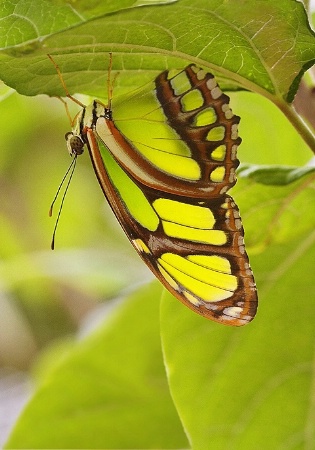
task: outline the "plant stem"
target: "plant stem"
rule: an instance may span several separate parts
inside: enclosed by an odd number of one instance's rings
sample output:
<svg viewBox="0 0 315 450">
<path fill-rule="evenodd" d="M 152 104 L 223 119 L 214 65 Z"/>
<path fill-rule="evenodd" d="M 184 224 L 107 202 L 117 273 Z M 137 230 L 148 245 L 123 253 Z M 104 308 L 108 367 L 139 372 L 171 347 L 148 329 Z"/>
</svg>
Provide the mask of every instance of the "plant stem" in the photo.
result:
<svg viewBox="0 0 315 450">
<path fill-rule="evenodd" d="M 310 148 L 315 155 L 315 138 L 314 134 L 300 115 L 296 111 L 293 107 L 287 103 L 278 103 L 278 106 L 300 135 Z"/>
</svg>

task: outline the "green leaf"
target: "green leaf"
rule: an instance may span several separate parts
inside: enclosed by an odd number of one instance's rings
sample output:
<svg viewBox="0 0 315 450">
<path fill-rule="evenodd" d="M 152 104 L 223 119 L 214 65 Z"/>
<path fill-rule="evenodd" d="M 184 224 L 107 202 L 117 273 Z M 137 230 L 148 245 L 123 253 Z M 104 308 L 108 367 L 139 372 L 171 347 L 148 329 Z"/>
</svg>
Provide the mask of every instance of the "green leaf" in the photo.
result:
<svg viewBox="0 0 315 450">
<path fill-rule="evenodd" d="M 238 149 L 238 157 L 242 164 L 245 162 L 262 165 L 275 165 L 302 166 L 308 163 L 312 155 L 309 147 L 302 137 L 276 105 L 269 101 L 263 96 L 249 92 L 242 91 L 235 93 L 227 92 L 231 99 L 231 105 L 234 113 L 240 116 L 239 132 L 242 142 Z"/>
<path fill-rule="evenodd" d="M 5 2 L 7 12 L 2 31 L 3 37 L 11 32 L 9 43 L 5 39 L 1 57 L 1 76 L 6 83 L 27 95 L 46 93 L 50 95 L 64 95 L 55 70 L 46 56 L 48 52 L 53 54 L 60 67 L 70 91 L 96 95 L 103 92 L 106 80 L 107 53 L 112 50 L 114 57 L 114 68 L 121 71 L 118 83 L 132 85 L 150 79 L 159 71 L 167 67 L 181 67 L 188 62 L 204 65 L 210 70 L 218 70 L 225 76 L 241 86 L 258 92 L 272 98 L 292 100 L 302 75 L 315 61 L 315 40 L 302 4 L 293 0 L 261 0 L 236 2 L 232 0 L 180 0 L 166 5 L 162 4 L 138 7 L 141 2 L 132 3 L 125 0 L 109 2 L 88 8 L 87 2 L 81 0 L 77 11 L 72 11 L 66 2 L 47 30 L 45 24 L 50 20 L 44 19 L 39 32 L 28 16 L 29 1 L 22 0 L 17 4 L 21 10 L 18 21 L 13 23 L 15 16 L 11 1 Z M 55 7 L 59 10 L 62 2 L 51 5 L 48 1 L 38 0 L 35 17 L 37 21 L 42 17 L 51 17 Z M 87 20 L 80 17 L 86 13 Z"/>
<path fill-rule="evenodd" d="M 50 35 L 60 32 L 87 22 L 90 18 L 94 18 L 98 16 L 107 15 L 120 10 L 127 9 L 147 4 L 153 5 L 158 4 L 171 3 L 177 0 L 149 0 L 145 1 L 127 0 L 122 0 L 114 2 L 110 0 L 104 0 L 101 2 L 76 1 L 72 6 L 66 1 L 56 1 L 38 0 L 35 2 L 31 0 L 16 0 L 10 1 L 2 0 L 0 38 L 0 45 L 3 49 L 16 48 L 24 49 L 33 47 L 35 49 L 40 47 L 40 41 Z"/>
<path fill-rule="evenodd" d="M 200 450 L 224 450 L 228 448 L 233 450 L 264 449 L 312 448 L 314 443 L 313 386 L 314 352 L 313 344 L 315 330 L 314 283 L 310 272 L 315 256 L 315 233 L 302 235 L 299 240 L 283 245 L 275 245 L 258 257 L 252 257 L 251 262 L 256 278 L 259 294 L 259 308 L 255 320 L 245 327 L 236 329 L 206 322 L 203 318 L 193 314 L 168 294 L 163 297 L 161 313 L 162 327 L 162 340 L 172 396 L 190 441 L 191 447 Z"/>
<path fill-rule="evenodd" d="M 55 5 L 45 0 L 36 3 L 29 0 L 23 1 L 14 0 L 16 1 L 2 1 L 1 17 L 0 40 L 0 44 L 2 48 L 19 47 L 21 44 L 26 45 L 32 41 L 34 49 L 40 46 L 39 40 L 49 35 L 62 29 L 68 28 L 81 21 L 80 17 L 76 14 L 69 4 L 63 4 Z"/>
<path fill-rule="evenodd" d="M 266 247 L 274 242 L 281 243 L 289 242 L 298 240 L 300 236 L 312 231 L 315 226 L 315 217 L 313 205 L 314 201 L 315 174 L 311 173 L 289 184 L 285 184 L 276 186 L 265 184 L 261 184 L 245 178 L 239 178 L 237 184 L 233 189 L 233 196 L 239 207 L 245 231 L 245 238 L 246 246 L 256 253 L 260 252 Z"/>
<path fill-rule="evenodd" d="M 156 283 L 143 288 L 129 297 L 116 314 L 108 319 L 98 331 L 83 341 L 77 343 L 73 350 L 57 361 L 44 377 L 40 386 L 18 422 L 7 444 L 7 448 L 94 448 L 144 449 L 153 448 L 182 448 L 187 446 L 187 441 L 170 397 L 161 352 L 159 329 L 159 301 L 162 288 Z"/>
<path fill-rule="evenodd" d="M 308 174 L 310 174 L 315 171 L 315 167 L 313 166 L 296 167 L 275 165 L 274 166 L 246 164 L 244 164 L 238 169 L 238 174 L 240 177 L 247 178 L 251 179 L 257 183 L 268 185 L 286 185 L 298 180 Z"/>
</svg>

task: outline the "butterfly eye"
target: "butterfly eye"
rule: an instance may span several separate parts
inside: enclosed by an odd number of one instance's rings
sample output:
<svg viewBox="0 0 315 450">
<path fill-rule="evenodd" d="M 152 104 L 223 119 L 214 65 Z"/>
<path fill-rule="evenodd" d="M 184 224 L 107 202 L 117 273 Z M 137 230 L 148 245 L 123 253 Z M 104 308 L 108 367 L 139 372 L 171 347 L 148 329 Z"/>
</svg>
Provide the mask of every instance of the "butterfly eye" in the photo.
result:
<svg viewBox="0 0 315 450">
<path fill-rule="evenodd" d="M 70 156 L 76 155 L 80 155 L 83 153 L 84 149 L 84 143 L 80 136 L 76 135 L 73 134 L 73 132 L 69 132 L 65 134 L 66 143 L 67 141 L 67 146 Z"/>
</svg>

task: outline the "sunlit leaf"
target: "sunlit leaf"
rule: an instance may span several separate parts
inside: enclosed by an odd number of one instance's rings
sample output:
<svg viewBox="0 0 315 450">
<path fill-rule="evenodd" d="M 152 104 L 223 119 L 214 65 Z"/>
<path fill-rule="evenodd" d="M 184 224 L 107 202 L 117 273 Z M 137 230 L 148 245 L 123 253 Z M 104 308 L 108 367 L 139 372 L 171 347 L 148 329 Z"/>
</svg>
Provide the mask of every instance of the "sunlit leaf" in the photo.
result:
<svg viewBox="0 0 315 450">
<path fill-rule="evenodd" d="M 218 70 L 243 86 L 269 96 L 284 97 L 292 100 L 302 74 L 315 60 L 314 34 L 309 27 L 303 5 L 297 1 L 280 0 L 276 2 L 269 0 L 260 0 L 253 3 L 249 0 L 240 2 L 215 0 L 181 0 L 164 4 L 134 7 L 140 5 L 127 1 L 116 2 L 113 10 L 113 1 L 93 8 L 88 13 L 87 2 L 79 2 L 78 10 L 91 16 L 85 21 L 65 3 L 53 22 L 49 20 L 56 6 L 42 0 L 35 15 L 39 19 L 41 13 L 46 19 L 40 24 L 44 31 L 36 37 L 37 29 L 28 18 L 28 0 L 18 5 L 21 10 L 18 20 L 12 23 L 15 17 L 11 2 L 7 2 L 6 15 L 3 25 L 3 36 L 10 31 L 10 41 L 5 40 L 1 60 L 1 75 L 6 82 L 20 92 L 29 95 L 45 93 L 62 95 L 62 90 L 54 69 L 46 56 L 48 52 L 53 53 L 60 66 L 70 90 L 95 95 L 104 92 L 106 77 L 107 55 L 110 50 L 114 53 L 114 69 L 129 71 L 120 75 L 118 83 L 139 83 L 139 74 L 144 81 L 150 79 L 159 71 L 167 67 L 182 67 L 189 60 L 205 66 L 210 70 Z"/>
<path fill-rule="evenodd" d="M 315 216 L 313 212 L 314 193 L 315 183 L 315 174 L 311 173 L 292 183 L 284 185 L 272 185 L 256 183 L 245 178 L 239 178 L 237 185 L 232 191 L 240 208 L 245 230 L 245 241 L 247 246 L 258 252 L 267 246 L 274 242 L 283 243 L 298 240 L 300 236 L 313 230 L 315 225 Z M 259 227 L 256 219 L 259 218 Z"/>
<path fill-rule="evenodd" d="M 238 450 L 253 448 L 304 448 L 313 441 L 313 417 L 309 413 L 313 396 L 313 361 L 314 355 L 312 343 L 315 331 L 314 286 L 310 272 L 315 256 L 315 234 L 312 232 L 287 245 L 269 247 L 267 251 L 258 258 L 251 258 L 258 286 L 260 304 L 257 316 L 251 324 L 240 329 L 230 328 L 207 322 L 202 318 L 192 314 L 166 293 L 162 303 L 162 339 L 172 396 L 190 441 L 191 447 L 200 450 L 217 450 L 231 448 Z M 308 428 L 310 434 L 304 432 Z"/>
<path fill-rule="evenodd" d="M 45 375 L 37 392 L 20 419 L 8 443 L 6 448 L 118 448 L 122 449 L 139 448 L 183 448 L 187 446 L 187 441 L 169 393 L 161 351 L 159 329 L 159 301 L 162 288 L 156 284 L 142 289 L 128 298 L 122 306 L 120 313 L 108 319 L 96 333 L 76 345 L 71 353 L 60 361 Z"/>
<path fill-rule="evenodd" d="M 244 164 L 238 171 L 239 176 L 251 179 L 257 183 L 268 185 L 272 185 L 277 186 L 286 185 L 298 180 L 308 174 L 315 172 L 315 167 L 313 166 L 296 167 L 275 165 L 271 166 L 267 166 Z"/>
</svg>

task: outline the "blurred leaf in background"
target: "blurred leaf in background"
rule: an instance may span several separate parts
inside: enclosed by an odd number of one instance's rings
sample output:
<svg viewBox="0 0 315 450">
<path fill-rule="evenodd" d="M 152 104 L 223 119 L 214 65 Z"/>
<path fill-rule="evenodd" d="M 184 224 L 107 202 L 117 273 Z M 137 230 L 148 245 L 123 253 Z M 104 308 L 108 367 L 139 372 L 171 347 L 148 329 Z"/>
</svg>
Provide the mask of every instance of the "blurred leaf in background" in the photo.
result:
<svg viewBox="0 0 315 450">
<path fill-rule="evenodd" d="M 3 1 L 1 5 L 0 54 L 0 75 L 4 82 L 21 94 L 13 93 L 3 86 L 1 108 L 0 177 L 1 188 L 0 253 L 0 361 L 4 379 L 20 380 L 19 374 L 32 374 L 34 394 L 13 430 L 6 448 L 143 448 L 246 449 L 315 448 L 312 376 L 315 288 L 312 277 L 315 246 L 313 203 L 315 179 L 311 157 L 315 149 L 314 136 L 291 106 L 303 74 L 315 61 L 315 40 L 301 2 L 293 0 L 224 1 L 204 0 L 70 2 L 38 0 Z M 58 231 L 55 252 L 49 249 L 54 222 L 47 217 L 50 203 L 70 161 L 65 148 L 64 134 L 71 128 L 61 102 L 39 94 L 64 95 L 63 87 L 46 53 L 54 54 L 70 92 L 106 99 L 108 52 L 113 51 L 113 69 L 117 74 L 114 96 L 150 81 L 165 68 L 181 68 L 191 61 L 216 74 L 222 88 L 228 89 L 234 113 L 241 116 L 240 133 L 243 141 L 238 154 L 242 164 L 238 182 L 231 192 L 241 210 L 247 247 L 258 286 L 260 305 L 254 323 L 241 329 L 228 328 L 195 316 L 155 283 L 136 288 L 153 277 L 134 253 L 105 203 L 87 155 L 81 156 L 65 204 Z M 303 77 L 308 89 L 312 117 L 312 79 Z M 7 429 L 0 435 L 4 443 Z M 78 112 L 75 104 L 70 113 Z M 307 116 L 303 104 L 301 114 Z"/>
</svg>

